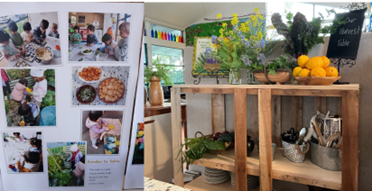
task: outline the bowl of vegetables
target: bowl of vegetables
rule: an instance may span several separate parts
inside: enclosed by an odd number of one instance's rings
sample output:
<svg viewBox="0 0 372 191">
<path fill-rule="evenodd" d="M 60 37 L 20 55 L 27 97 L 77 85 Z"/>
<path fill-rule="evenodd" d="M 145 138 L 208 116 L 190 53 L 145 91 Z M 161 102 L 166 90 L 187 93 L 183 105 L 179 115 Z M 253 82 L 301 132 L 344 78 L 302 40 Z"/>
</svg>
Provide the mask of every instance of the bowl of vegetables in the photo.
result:
<svg viewBox="0 0 372 191">
<path fill-rule="evenodd" d="M 77 89 L 76 93 L 76 97 L 79 102 L 83 104 L 88 104 L 92 103 L 95 99 L 97 94 L 96 95 L 96 91 L 94 87 L 89 85 L 84 85 Z"/>
<path fill-rule="evenodd" d="M 92 53 L 93 52 L 92 49 L 83 49 L 82 51 L 81 49 L 81 54 L 86 55 L 88 55 Z"/>
</svg>

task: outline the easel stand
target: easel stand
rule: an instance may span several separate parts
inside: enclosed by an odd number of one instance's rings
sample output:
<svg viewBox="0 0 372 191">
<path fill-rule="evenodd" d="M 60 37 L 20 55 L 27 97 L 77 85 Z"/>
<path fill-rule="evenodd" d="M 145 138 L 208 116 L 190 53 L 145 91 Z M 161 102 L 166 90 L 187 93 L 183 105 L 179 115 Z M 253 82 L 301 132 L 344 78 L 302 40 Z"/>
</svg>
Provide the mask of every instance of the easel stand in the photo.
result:
<svg viewBox="0 0 372 191">
<path fill-rule="evenodd" d="M 340 75 L 340 70 L 341 60 L 344 58 L 338 58 L 337 65 L 337 69 L 339 73 L 339 77 Z M 341 82 L 338 80 L 332 84 L 337 85 L 351 84 L 348 82 Z M 349 65 L 349 63 L 351 63 L 350 66 L 350 69 L 354 64 L 355 66 L 355 60 L 351 60 L 354 62 L 348 62 L 350 61 L 346 62 L 345 66 L 346 65 Z"/>
</svg>

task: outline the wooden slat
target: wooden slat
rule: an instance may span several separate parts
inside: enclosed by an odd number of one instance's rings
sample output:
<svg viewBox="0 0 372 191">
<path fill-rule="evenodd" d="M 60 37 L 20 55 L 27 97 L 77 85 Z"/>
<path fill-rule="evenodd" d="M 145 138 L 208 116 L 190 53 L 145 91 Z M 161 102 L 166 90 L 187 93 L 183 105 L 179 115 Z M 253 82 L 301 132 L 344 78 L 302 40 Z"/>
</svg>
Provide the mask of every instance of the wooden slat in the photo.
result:
<svg viewBox="0 0 372 191">
<path fill-rule="evenodd" d="M 282 132 L 281 123 L 281 116 L 282 118 L 281 111 L 281 96 L 272 96 L 272 100 L 273 106 L 272 104 L 273 114 L 273 120 L 272 135 L 273 144 L 274 142 L 279 147 L 281 147 L 281 130 Z"/>
<path fill-rule="evenodd" d="M 246 120 L 247 112 L 246 93 L 245 89 L 234 89 L 234 116 L 235 138 L 235 174 L 236 180 L 235 178 L 236 191 L 247 190 L 247 169 L 245 168 L 246 164 L 247 152 L 247 118 Z"/>
<path fill-rule="evenodd" d="M 342 149 L 342 191 L 358 191 L 358 168 L 359 164 L 358 155 L 359 151 L 358 146 L 358 139 L 359 117 L 359 91 L 344 91 L 342 98 L 342 114 L 343 118 L 342 127 L 342 134 L 343 138 Z"/>
<path fill-rule="evenodd" d="M 212 131 L 213 133 L 226 131 L 225 130 L 225 96 L 222 94 L 213 94 L 211 95 L 212 113 Z"/>
<path fill-rule="evenodd" d="M 171 110 L 172 110 L 171 114 L 172 124 L 172 140 L 173 162 L 173 167 L 174 181 L 175 185 L 182 186 L 183 188 L 184 184 L 183 167 L 181 158 L 180 156 L 177 158 L 178 153 L 181 148 L 182 141 L 181 136 L 181 127 L 182 129 L 181 120 L 181 103 L 180 92 L 180 88 L 174 88 L 174 86 L 171 90 Z"/>
<path fill-rule="evenodd" d="M 316 112 L 318 111 L 324 114 L 328 113 L 327 112 L 326 98 L 324 97 L 314 97 L 314 114 L 318 113 Z"/>
<path fill-rule="evenodd" d="M 272 167 L 273 179 L 281 180 L 291 182 L 315 186 L 323 188 L 327 188 L 337 190 L 341 190 L 341 171 L 331 171 L 323 169 L 317 166 L 311 162 L 308 157 L 304 162 L 300 163 L 294 163 L 288 160 L 283 154 L 283 149 L 277 148 L 275 155 L 275 159 L 272 163 Z M 231 149 L 222 154 L 209 154 L 211 153 L 204 154 L 203 158 L 192 162 L 194 164 L 199 165 L 207 167 L 230 171 L 235 172 L 235 151 Z M 259 157 L 257 151 L 254 151 L 249 158 L 247 156 L 247 163 L 246 167 L 248 172 L 248 175 L 259 176 Z"/>
<path fill-rule="evenodd" d="M 223 89 L 231 89 L 229 90 L 240 89 L 270 89 L 275 90 L 273 89 L 292 90 L 311 90 L 315 91 L 320 90 L 359 90 L 359 84 L 338 85 L 321 86 L 317 85 L 292 85 L 290 84 L 282 85 L 238 85 L 240 86 L 233 85 L 213 85 L 209 84 L 205 85 L 176 85 L 173 87 L 177 87 L 182 88 L 181 92 L 184 88 L 199 89 L 222 89 L 217 91 L 223 91 Z"/>
<path fill-rule="evenodd" d="M 256 96 L 249 96 L 250 98 L 250 107 L 250 124 L 248 127 L 248 133 L 251 137 L 252 140 L 256 143 L 257 143 L 258 137 L 259 136 L 258 133 L 258 97 Z"/>
<path fill-rule="evenodd" d="M 290 115 L 291 121 L 291 127 L 293 127 L 296 131 L 300 131 L 302 129 L 303 125 L 303 119 L 302 121 L 303 115 L 303 97 L 294 97 L 292 98 L 291 109 L 291 117 Z"/>
<path fill-rule="evenodd" d="M 301 90 L 293 89 L 272 89 L 272 95 L 293 96 L 309 96 L 330 97 L 341 97 L 341 94 L 342 90 L 317 90 L 299 89 Z M 181 87 L 181 92 L 186 93 L 197 93 L 218 94 L 233 94 L 233 91 L 234 92 L 232 88 L 217 88 L 205 87 L 201 88 L 193 87 L 194 88 L 187 87 L 183 87 L 182 89 Z M 254 89 L 251 88 L 247 89 L 247 94 L 252 95 L 257 95 L 258 93 L 258 89 Z M 240 88 L 238 89 L 242 89 L 244 88 Z"/>
<path fill-rule="evenodd" d="M 258 96 L 258 102 L 259 124 L 259 156 L 260 160 L 259 164 L 260 172 L 260 191 L 272 191 L 272 165 L 271 161 L 272 155 L 272 140 L 271 107 L 271 89 L 259 89 Z"/>
</svg>

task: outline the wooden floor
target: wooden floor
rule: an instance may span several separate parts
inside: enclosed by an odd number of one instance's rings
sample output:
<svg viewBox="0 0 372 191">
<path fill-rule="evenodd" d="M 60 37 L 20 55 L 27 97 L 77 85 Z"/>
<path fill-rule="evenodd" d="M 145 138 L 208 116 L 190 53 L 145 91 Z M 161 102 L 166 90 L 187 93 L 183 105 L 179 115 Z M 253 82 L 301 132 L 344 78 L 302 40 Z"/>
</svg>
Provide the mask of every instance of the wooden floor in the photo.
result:
<svg viewBox="0 0 372 191">
<path fill-rule="evenodd" d="M 308 157 L 303 163 L 293 163 L 283 156 L 283 150 L 280 148 L 276 150 L 275 159 L 272 163 L 273 179 L 281 180 L 315 186 L 324 187 L 339 190 L 341 189 L 341 171 L 333 171 L 325 170 L 313 164 Z M 205 154 L 203 158 L 193 162 L 193 164 L 214 168 L 231 171 L 235 171 L 235 156 L 234 149 L 232 149 L 227 151 L 223 154 L 218 155 L 214 154 Z M 251 156 L 252 157 L 247 157 L 247 170 L 249 175 L 254 175 L 259 176 L 259 162 L 257 149 L 256 147 Z"/>
</svg>

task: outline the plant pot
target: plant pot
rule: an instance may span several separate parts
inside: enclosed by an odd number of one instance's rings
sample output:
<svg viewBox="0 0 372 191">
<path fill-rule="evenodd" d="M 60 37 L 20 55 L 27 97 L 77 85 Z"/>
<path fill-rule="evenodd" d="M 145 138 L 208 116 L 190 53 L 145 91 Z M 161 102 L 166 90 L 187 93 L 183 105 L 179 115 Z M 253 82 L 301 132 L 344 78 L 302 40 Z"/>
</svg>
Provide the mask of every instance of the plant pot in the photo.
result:
<svg viewBox="0 0 372 191">
<path fill-rule="evenodd" d="M 267 75 L 267 78 L 266 78 L 264 73 L 262 72 L 254 72 L 254 77 L 262 84 L 267 84 L 271 82 L 273 83 L 280 84 L 278 85 L 283 84 L 291 79 L 291 76 L 289 72 L 276 72 L 276 75 L 270 74 Z M 268 77 L 269 81 L 267 79 Z"/>
<path fill-rule="evenodd" d="M 241 78 L 240 69 L 230 69 L 229 76 L 229 84 L 232 85 L 240 85 L 241 83 Z"/>
<path fill-rule="evenodd" d="M 164 100 L 164 96 L 162 87 L 160 81 L 162 80 L 158 77 L 156 76 L 152 76 L 150 80 L 149 93 L 149 101 L 152 107 L 153 106 L 158 106 L 163 105 Z"/>
</svg>

